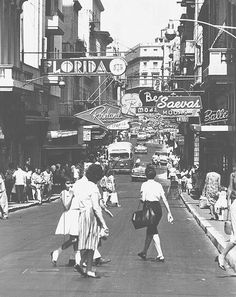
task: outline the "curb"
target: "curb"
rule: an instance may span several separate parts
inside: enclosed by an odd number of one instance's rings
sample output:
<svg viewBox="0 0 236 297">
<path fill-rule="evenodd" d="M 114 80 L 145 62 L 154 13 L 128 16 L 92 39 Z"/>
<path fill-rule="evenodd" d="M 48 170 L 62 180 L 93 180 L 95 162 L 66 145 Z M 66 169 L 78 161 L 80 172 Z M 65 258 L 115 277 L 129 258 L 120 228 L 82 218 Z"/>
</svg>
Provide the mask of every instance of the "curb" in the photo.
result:
<svg viewBox="0 0 236 297">
<path fill-rule="evenodd" d="M 19 210 L 26 209 L 31 207 L 40 205 L 38 201 L 34 201 L 36 202 L 32 202 L 32 203 L 14 206 L 9 206 L 9 208 L 8 212 L 11 213 Z M 55 195 L 50 198 L 50 202 L 44 201 L 42 201 L 42 204 L 49 203 L 56 200 L 60 198 L 60 196 L 61 195 L 57 194 Z"/>
<path fill-rule="evenodd" d="M 220 232 L 219 232 L 210 224 L 208 220 L 203 217 L 200 216 L 197 212 L 185 199 L 182 195 L 180 195 L 182 200 L 190 213 L 191 213 L 198 224 L 203 230 L 208 237 L 220 253 L 226 246 L 226 242 L 225 239 Z M 235 273 L 236 271 L 236 250 L 234 249 L 228 253 L 226 261 L 230 267 L 234 269 Z"/>
</svg>

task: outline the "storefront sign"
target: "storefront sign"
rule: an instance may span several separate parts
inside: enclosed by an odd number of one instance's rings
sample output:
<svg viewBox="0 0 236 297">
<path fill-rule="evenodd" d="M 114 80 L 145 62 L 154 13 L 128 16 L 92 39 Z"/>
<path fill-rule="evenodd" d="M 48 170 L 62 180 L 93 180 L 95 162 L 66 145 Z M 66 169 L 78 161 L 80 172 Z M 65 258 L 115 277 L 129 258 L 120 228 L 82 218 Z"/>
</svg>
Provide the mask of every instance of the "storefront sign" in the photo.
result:
<svg viewBox="0 0 236 297">
<path fill-rule="evenodd" d="M 123 120 L 125 121 L 121 121 L 117 123 L 112 124 L 108 126 L 107 125 L 107 129 L 112 130 L 124 130 L 129 129 L 130 125 L 129 127 L 129 120 Z"/>
<path fill-rule="evenodd" d="M 139 94 L 135 93 L 126 93 L 121 99 L 121 105 L 122 113 L 130 115 L 135 115 L 136 111 L 136 107 L 138 107 L 142 106 L 142 103 L 139 97 Z"/>
<path fill-rule="evenodd" d="M 91 129 L 89 128 L 83 127 L 83 141 L 91 141 Z"/>
<path fill-rule="evenodd" d="M 139 95 L 143 105 L 142 107 L 137 107 L 136 110 L 137 114 L 143 113 L 147 114 L 148 113 L 157 113 L 163 116 L 176 117 L 195 117 L 199 116 L 199 113 L 202 108 L 201 96 L 167 96 L 160 92 L 146 90 L 142 90 Z"/>
<path fill-rule="evenodd" d="M 127 63 L 123 58 L 119 57 L 114 58 L 112 57 L 89 57 L 91 58 L 65 59 L 54 59 L 42 60 L 43 70 L 43 75 L 68 75 L 72 76 L 95 75 L 100 75 L 110 73 L 114 75 L 122 75 L 126 70 Z"/>
<path fill-rule="evenodd" d="M 198 109 L 198 110 L 202 109 L 202 105 L 201 98 L 200 96 L 175 96 L 171 95 L 171 92 L 167 93 L 168 94 L 164 93 L 153 90 L 143 90 L 139 92 L 139 97 L 141 101 L 143 106 L 156 106 L 157 108 L 180 109 Z"/>
<path fill-rule="evenodd" d="M 224 121 L 228 121 L 229 115 L 229 114 L 228 110 L 226 110 L 222 108 L 223 109 L 215 110 L 210 110 L 210 109 L 205 111 L 204 114 L 204 120 L 203 118 L 204 124 L 211 124 L 220 122 Z"/>
<path fill-rule="evenodd" d="M 122 114 L 121 109 L 120 107 L 114 106 L 108 104 L 104 104 L 93 108 L 74 115 L 76 117 L 95 124 L 105 127 L 115 123 L 120 122 L 128 118 L 128 117 Z"/>
<path fill-rule="evenodd" d="M 199 110 L 197 109 L 178 109 L 160 108 L 148 106 L 142 106 L 144 107 L 140 107 L 136 108 L 136 113 L 138 114 L 142 114 L 142 113 L 146 114 L 151 113 L 155 113 L 159 114 L 163 116 L 170 117 L 182 117 L 180 116 L 189 117 L 195 117 L 199 116 Z"/>
</svg>

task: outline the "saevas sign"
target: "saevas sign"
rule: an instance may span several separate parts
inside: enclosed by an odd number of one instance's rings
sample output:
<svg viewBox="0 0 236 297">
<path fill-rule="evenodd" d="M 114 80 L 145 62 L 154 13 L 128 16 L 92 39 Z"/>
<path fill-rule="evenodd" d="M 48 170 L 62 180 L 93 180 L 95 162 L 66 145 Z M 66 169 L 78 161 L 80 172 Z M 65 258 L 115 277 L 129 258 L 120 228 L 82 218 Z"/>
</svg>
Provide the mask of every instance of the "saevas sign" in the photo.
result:
<svg viewBox="0 0 236 297">
<path fill-rule="evenodd" d="M 202 107 L 201 98 L 200 96 L 166 96 L 158 92 L 152 92 L 146 91 L 140 94 L 140 98 L 144 106 L 136 108 L 136 113 L 157 113 L 163 116 L 187 116 L 192 117 L 199 116 L 199 112 Z"/>
<path fill-rule="evenodd" d="M 101 75 L 105 74 L 110 73 L 114 75 L 122 75 L 126 71 L 126 67 L 127 63 L 123 58 L 119 57 L 114 58 L 110 57 L 92 57 L 88 58 L 83 58 L 73 59 L 75 58 L 67 59 L 54 59 L 42 60 L 43 74 L 48 75 L 67 75 L 71 76 L 94 75 Z"/>
</svg>

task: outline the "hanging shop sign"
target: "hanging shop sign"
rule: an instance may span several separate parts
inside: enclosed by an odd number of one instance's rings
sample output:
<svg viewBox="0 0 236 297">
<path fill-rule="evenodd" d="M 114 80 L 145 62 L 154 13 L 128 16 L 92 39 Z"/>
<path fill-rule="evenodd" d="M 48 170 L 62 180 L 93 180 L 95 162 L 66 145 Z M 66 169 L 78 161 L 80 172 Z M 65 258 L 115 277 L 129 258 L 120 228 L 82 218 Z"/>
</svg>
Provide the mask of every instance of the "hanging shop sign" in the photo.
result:
<svg viewBox="0 0 236 297">
<path fill-rule="evenodd" d="M 91 141 L 91 129 L 86 127 L 85 125 L 83 128 L 83 141 Z"/>
<path fill-rule="evenodd" d="M 205 125 L 215 124 L 225 122 L 227 122 L 229 118 L 229 111 L 223 108 L 221 109 L 215 110 L 211 110 L 209 109 L 204 111 L 203 117 L 203 121 Z"/>
<path fill-rule="evenodd" d="M 199 116 L 199 112 L 202 108 L 201 96 L 179 96 L 163 95 L 163 93 L 152 90 L 142 90 L 139 94 L 140 99 L 142 103 L 142 107 L 136 107 L 136 113 L 157 113 L 164 116 L 176 117 L 177 116 L 194 117 Z"/>
<path fill-rule="evenodd" d="M 121 121 L 107 126 L 107 129 L 112 130 L 124 130 L 129 129 L 130 125 L 129 124 L 129 119 L 128 119 Z"/>
<path fill-rule="evenodd" d="M 128 118 L 126 115 L 122 114 L 121 108 L 117 106 L 115 106 L 108 104 L 102 104 L 104 105 L 97 106 L 91 109 L 78 113 L 74 115 L 75 117 L 89 122 L 106 128 L 110 125 L 114 124 L 115 123 L 120 122 Z"/>
<path fill-rule="evenodd" d="M 123 58 L 119 57 L 114 58 L 112 57 L 88 57 L 84 58 L 73 59 L 75 58 L 67 59 L 43 59 L 42 62 L 43 75 L 67 75 L 72 76 L 101 75 L 110 73 L 116 76 L 118 75 L 122 75 L 126 70 L 127 63 Z"/>
<path fill-rule="evenodd" d="M 138 107 L 142 106 L 142 103 L 139 97 L 139 94 L 137 93 L 126 93 L 121 99 L 121 103 L 122 113 L 130 115 L 135 115 L 136 109 L 136 107 Z"/>
</svg>

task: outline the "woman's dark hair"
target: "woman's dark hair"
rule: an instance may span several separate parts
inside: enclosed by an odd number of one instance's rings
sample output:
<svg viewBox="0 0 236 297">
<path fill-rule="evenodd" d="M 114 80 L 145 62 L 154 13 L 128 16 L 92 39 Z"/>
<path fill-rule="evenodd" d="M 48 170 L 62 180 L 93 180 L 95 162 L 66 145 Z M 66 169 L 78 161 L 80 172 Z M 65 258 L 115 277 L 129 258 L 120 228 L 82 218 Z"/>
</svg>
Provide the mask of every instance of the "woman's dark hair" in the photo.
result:
<svg viewBox="0 0 236 297">
<path fill-rule="evenodd" d="M 96 184 L 104 175 L 103 170 L 101 166 L 97 164 L 91 164 L 88 168 L 85 175 L 86 175 L 87 179 L 92 182 Z"/>
<path fill-rule="evenodd" d="M 156 171 L 154 166 L 150 165 L 147 165 L 145 170 L 145 174 L 148 180 L 149 179 L 154 179 L 156 175 Z"/>
</svg>

